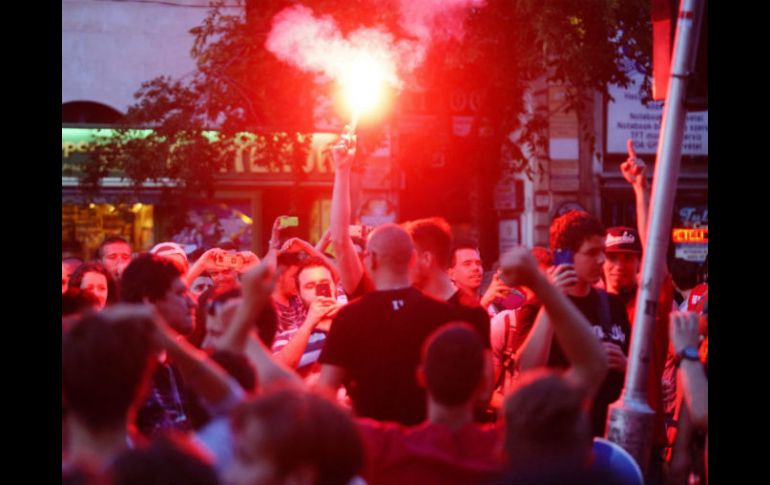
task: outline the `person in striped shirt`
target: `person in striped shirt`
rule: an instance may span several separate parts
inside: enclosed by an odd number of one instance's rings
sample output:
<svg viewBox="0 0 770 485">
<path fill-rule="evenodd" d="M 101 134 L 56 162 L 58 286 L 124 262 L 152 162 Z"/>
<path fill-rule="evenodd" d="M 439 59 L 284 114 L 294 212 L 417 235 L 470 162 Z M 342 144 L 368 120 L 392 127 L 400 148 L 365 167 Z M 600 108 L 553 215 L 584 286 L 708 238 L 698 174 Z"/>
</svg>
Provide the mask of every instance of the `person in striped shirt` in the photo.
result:
<svg viewBox="0 0 770 485">
<path fill-rule="evenodd" d="M 296 273 L 296 286 L 305 310 L 305 317 L 301 325 L 290 328 L 280 330 L 275 339 L 272 350 L 277 359 L 289 367 L 296 369 L 303 376 L 310 374 L 315 367 L 332 323 L 332 319 L 343 305 L 336 301 L 336 287 L 332 269 L 324 259 L 312 257 L 301 262 Z"/>
</svg>

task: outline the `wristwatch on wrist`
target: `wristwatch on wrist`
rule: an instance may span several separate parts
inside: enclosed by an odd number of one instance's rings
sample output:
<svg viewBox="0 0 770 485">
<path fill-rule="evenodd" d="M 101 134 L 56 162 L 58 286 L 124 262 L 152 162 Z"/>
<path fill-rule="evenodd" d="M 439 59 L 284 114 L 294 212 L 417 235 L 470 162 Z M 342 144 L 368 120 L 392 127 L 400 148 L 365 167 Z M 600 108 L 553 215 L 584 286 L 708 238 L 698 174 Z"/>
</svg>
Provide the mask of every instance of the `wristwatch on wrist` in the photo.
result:
<svg viewBox="0 0 770 485">
<path fill-rule="evenodd" d="M 699 362 L 700 359 L 698 349 L 692 346 L 687 346 L 682 349 L 676 354 L 676 363 L 677 367 L 681 364 L 682 360 L 689 360 Z"/>
</svg>

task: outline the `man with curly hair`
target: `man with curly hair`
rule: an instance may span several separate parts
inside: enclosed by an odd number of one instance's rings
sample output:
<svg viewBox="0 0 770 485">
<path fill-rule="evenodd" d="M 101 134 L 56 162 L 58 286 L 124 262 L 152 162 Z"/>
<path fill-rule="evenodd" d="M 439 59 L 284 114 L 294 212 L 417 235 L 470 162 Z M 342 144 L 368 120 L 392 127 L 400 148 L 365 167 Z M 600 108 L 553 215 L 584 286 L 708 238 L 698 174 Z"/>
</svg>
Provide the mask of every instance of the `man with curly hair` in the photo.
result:
<svg viewBox="0 0 770 485">
<path fill-rule="evenodd" d="M 630 339 L 630 325 L 624 303 L 616 296 L 594 287 L 601 279 L 605 258 L 605 230 L 601 223 L 586 212 L 572 211 L 557 218 L 552 222 L 550 230 L 550 245 L 554 255 L 569 250 L 572 254 L 572 263 L 558 264 L 549 271 L 555 285 L 561 287 L 592 325 L 593 331 L 601 341 L 607 357 L 609 371 L 598 391 L 591 410 L 592 431 L 594 436 L 603 436 L 606 424 L 607 407 L 619 397 L 624 382 Z M 542 366 L 565 368 L 568 364 L 559 342 L 555 341 L 548 314 L 541 311 L 527 340 L 520 349 L 517 360 L 521 371 Z"/>
</svg>

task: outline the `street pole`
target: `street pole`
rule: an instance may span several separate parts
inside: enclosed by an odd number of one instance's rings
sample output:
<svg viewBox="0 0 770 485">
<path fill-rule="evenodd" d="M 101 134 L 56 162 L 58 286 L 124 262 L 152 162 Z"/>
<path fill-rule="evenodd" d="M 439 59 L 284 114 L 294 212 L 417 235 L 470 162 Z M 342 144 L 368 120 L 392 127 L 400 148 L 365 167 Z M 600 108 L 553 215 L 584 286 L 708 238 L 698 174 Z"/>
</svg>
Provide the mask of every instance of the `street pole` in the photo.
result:
<svg viewBox="0 0 770 485">
<path fill-rule="evenodd" d="M 623 392 L 618 400 L 609 407 L 607 430 L 607 438 L 621 446 L 632 455 L 645 474 L 649 462 L 654 412 L 647 402 L 646 388 L 653 333 L 670 230 L 671 217 L 679 173 L 686 109 L 684 105 L 687 83 L 694 70 L 700 28 L 703 11 L 703 0 L 682 0 L 678 18 L 667 94 L 664 107 L 650 203 L 645 254 L 642 263 L 642 283 L 638 289 L 628 364 Z"/>
</svg>

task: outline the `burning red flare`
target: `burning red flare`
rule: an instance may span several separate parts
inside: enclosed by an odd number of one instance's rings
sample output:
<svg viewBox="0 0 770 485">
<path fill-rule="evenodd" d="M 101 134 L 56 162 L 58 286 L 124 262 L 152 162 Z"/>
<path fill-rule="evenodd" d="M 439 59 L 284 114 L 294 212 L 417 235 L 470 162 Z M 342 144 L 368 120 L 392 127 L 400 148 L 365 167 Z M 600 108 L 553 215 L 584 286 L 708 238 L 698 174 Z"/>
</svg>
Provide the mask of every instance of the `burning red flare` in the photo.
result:
<svg viewBox="0 0 770 485">
<path fill-rule="evenodd" d="M 363 27 L 343 35 L 334 19 L 329 15 L 316 16 L 310 8 L 299 4 L 289 7 L 276 14 L 266 45 L 267 49 L 283 61 L 305 71 L 317 73 L 323 81 L 334 80 L 341 86 L 349 108 L 353 115 L 353 127 L 358 122 L 358 116 L 373 109 L 378 105 L 386 85 L 398 91 L 404 86 L 399 74 L 409 74 L 423 62 L 431 40 L 436 37 L 444 38 L 449 37 L 462 39 L 464 20 L 471 9 L 485 6 L 486 0 L 399 0 L 400 23 L 409 38 L 397 39 L 390 33 L 380 29 Z"/>
</svg>

